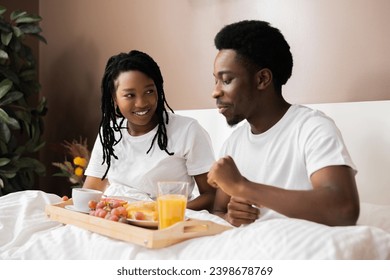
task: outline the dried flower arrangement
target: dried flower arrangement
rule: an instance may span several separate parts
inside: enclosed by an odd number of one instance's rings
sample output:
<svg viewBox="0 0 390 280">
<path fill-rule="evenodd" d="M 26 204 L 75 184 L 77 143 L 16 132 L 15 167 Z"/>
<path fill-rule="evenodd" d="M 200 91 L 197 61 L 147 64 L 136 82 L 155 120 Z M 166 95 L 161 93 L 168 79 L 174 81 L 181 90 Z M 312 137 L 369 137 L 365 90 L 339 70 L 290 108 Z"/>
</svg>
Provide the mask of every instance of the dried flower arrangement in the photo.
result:
<svg viewBox="0 0 390 280">
<path fill-rule="evenodd" d="M 66 157 L 64 162 L 53 162 L 52 164 L 57 167 L 60 168 L 60 172 L 53 174 L 55 176 L 68 177 L 69 181 L 74 185 L 71 187 L 79 187 L 83 185 L 85 177 L 84 174 L 85 168 L 87 167 L 90 157 L 90 152 L 87 146 L 87 139 L 80 138 L 80 141 L 74 140 L 72 142 L 64 141 L 62 145 L 65 148 L 67 155 L 71 156 L 72 161 L 68 161 Z"/>
</svg>

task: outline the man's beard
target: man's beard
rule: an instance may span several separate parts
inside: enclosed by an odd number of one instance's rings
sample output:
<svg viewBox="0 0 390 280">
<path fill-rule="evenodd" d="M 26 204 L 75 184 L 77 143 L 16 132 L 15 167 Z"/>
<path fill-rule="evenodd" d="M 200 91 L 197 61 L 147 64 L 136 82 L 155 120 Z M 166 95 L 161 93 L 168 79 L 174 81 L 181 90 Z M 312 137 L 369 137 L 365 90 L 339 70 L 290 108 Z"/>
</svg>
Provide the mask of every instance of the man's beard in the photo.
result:
<svg viewBox="0 0 390 280">
<path fill-rule="evenodd" d="M 226 119 L 227 123 L 230 127 L 234 127 L 235 126 L 245 119 L 243 116 L 235 115 L 234 117 L 230 119 Z"/>
</svg>

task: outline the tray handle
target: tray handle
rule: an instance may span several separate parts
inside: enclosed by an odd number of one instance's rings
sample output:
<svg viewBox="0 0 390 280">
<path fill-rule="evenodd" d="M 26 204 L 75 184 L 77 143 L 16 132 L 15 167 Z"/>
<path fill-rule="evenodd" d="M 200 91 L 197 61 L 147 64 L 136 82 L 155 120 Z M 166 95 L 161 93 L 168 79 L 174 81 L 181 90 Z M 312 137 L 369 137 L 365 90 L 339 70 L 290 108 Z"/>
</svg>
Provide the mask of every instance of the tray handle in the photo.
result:
<svg viewBox="0 0 390 280">
<path fill-rule="evenodd" d="M 190 219 L 186 221 L 179 223 L 173 226 L 174 230 L 174 235 L 178 238 L 182 238 L 186 239 L 203 236 L 214 235 L 222 232 L 228 229 L 230 229 L 233 227 L 223 225 L 207 220 Z"/>
</svg>

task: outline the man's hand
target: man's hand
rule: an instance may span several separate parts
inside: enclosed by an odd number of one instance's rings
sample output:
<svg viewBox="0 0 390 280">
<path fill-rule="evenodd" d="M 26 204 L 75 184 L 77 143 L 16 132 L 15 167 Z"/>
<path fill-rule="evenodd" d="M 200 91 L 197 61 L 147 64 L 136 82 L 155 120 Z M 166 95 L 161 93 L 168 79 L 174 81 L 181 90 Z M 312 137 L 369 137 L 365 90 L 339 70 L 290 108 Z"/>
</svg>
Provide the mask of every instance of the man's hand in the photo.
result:
<svg viewBox="0 0 390 280">
<path fill-rule="evenodd" d="M 241 174 L 238 169 L 234 161 L 229 155 L 225 157 L 221 158 L 213 164 L 208 174 L 208 183 L 212 186 L 217 188 L 221 188 L 224 192 L 230 196 L 237 194 L 238 188 L 243 181 L 246 180 Z"/>
<path fill-rule="evenodd" d="M 227 212 L 225 218 L 228 222 L 235 226 L 239 226 L 243 224 L 248 224 L 252 223 L 258 218 L 260 211 L 259 209 L 252 206 L 247 200 L 240 198 L 236 197 L 232 197 L 229 202 L 227 206 Z"/>
<path fill-rule="evenodd" d="M 259 213 L 259 209 L 252 206 L 252 203 L 242 197 L 241 192 L 247 179 L 241 175 L 234 161 L 229 155 L 218 160 L 211 168 L 208 174 L 208 183 L 212 186 L 218 188 L 223 191 L 224 195 L 227 199 L 231 196 L 230 200 L 221 199 L 221 202 L 226 206 L 219 209 L 225 209 L 226 212 L 223 217 L 230 223 L 235 226 L 239 226 L 243 224 L 249 224 L 254 222 L 258 217 Z M 219 213 L 223 211 L 215 211 Z"/>
</svg>

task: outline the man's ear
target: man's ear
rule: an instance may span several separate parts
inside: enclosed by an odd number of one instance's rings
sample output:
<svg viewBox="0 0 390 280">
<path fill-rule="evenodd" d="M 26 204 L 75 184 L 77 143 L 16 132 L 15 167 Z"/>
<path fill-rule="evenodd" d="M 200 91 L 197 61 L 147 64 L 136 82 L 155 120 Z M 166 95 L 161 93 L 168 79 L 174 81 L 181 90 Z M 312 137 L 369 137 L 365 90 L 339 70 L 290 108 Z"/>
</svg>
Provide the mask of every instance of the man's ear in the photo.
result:
<svg viewBox="0 0 390 280">
<path fill-rule="evenodd" d="M 263 90 L 267 88 L 272 82 L 273 77 L 272 74 L 271 70 L 267 68 L 263 68 L 256 73 L 257 83 L 257 87 L 259 90 Z"/>
</svg>

